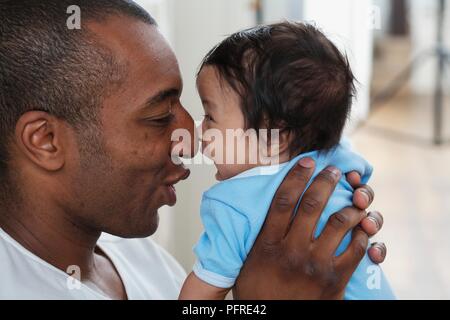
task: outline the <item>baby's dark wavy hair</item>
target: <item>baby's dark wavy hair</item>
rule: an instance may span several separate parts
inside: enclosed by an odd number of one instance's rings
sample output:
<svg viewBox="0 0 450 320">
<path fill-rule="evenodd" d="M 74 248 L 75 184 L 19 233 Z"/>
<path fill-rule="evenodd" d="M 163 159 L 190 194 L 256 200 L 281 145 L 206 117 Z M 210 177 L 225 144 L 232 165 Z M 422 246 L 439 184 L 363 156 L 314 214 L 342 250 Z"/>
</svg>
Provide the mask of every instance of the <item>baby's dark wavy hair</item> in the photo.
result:
<svg viewBox="0 0 450 320">
<path fill-rule="evenodd" d="M 263 125 L 269 129 L 287 130 L 294 136 L 290 148 L 291 155 L 316 150 L 328 150 L 338 144 L 350 110 L 355 91 L 355 80 L 347 59 L 323 33 L 312 25 L 293 22 L 284 22 L 275 24 L 255 27 L 232 34 L 212 49 L 203 60 L 200 67 L 200 72 L 204 66 L 214 66 L 220 76 L 240 97 L 242 110 L 246 123 L 246 129 L 260 129 Z"/>
</svg>

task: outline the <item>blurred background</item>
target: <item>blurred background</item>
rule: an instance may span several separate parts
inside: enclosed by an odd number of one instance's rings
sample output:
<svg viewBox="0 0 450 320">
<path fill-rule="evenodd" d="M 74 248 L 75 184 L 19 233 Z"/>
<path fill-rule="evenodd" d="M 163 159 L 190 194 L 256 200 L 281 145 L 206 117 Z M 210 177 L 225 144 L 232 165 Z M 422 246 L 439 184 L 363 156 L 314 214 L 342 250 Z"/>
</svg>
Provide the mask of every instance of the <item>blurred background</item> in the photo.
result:
<svg viewBox="0 0 450 320">
<path fill-rule="evenodd" d="M 377 194 L 372 208 L 381 211 L 386 219 L 383 231 L 375 238 L 387 242 L 388 257 L 383 267 L 398 297 L 402 299 L 450 299 L 450 272 L 446 269 L 450 264 L 450 168 L 450 120 L 448 95 L 450 87 L 450 59 L 444 45 L 450 46 L 450 33 L 446 33 L 450 22 L 450 10 L 440 7 L 446 1 L 436 0 L 190 0 L 138 0 L 156 19 L 177 55 L 184 80 L 183 104 L 197 121 L 202 119 L 203 111 L 195 87 L 195 75 L 201 59 L 209 49 L 229 34 L 241 29 L 263 23 L 277 22 L 285 19 L 312 22 L 322 29 L 339 48 L 346 52 L 358 81 L 358 94 L 346 132 L 357 150 L 373 164 L 375 169 L 371 184 Z M 155 236 L 156 240 L 175 256 L 188 272 L 195 260 L 192 249 L 202 230 L 199 215 L 199 205 L 202 193 L 214 183 L 214 168 L 207 165 L 193 165 L 190 180 L 177 185 L 178 202 L 175 208 L 162 208 L 160 227 Z M 437 45 L 439 29 L 442 29 L 442 45 Z M 439 28 L 440 17 L 444 23 Z"/>
</svg>

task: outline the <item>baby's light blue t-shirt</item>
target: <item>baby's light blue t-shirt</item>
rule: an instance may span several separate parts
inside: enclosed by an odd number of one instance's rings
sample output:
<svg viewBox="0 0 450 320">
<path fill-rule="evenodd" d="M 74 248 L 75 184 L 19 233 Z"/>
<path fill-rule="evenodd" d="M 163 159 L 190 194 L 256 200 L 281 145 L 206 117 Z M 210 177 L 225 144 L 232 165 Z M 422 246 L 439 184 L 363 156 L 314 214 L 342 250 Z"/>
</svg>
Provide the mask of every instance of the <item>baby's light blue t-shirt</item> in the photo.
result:
<svg viewBox="0 0 450 320">
<path fill-rule="evenodd" d="M 319 236 L 329 217 L 334 213 L 344 208 L 352 205 L 353 190 L 345 178 L 345 174 L 352 171 L 358 171 L 362 177 L 362 183 L 367 183 L 372 173 L 372 167 L 359 155 L 353 152 L 347 143 L 341 142 L 338 146 L 326 153 L 312 152 L 299 155 L 287 163 L 274 167 L 261 167 L 250 169 L 233 178 L 220 182 L 212 187 L 203 194 L 201 206 L 201 217 L 204 227 L 204 231 L 194 249 L 197 259 L 193 269 L 196 276 L 208 283 L 217 287 L 228 288 L 232 287 L 263 224 L 274 195 L 279 186 L 290 169 L 303 157 L 312 157 L 316 162 L 316 168 L 312 179 L 322 170 L 331 164 L 340 169 L 343 174 L 318 222 L 315 236 Z M 366 253 L 350 280 L 345 291 L 344 299 L 395 299 L 393 292 L 385 276 L 380 267 L 371 261 Z M 336 256 L 345 251 L 351 240 L 350 231 L 343 240 L 337 250 Z"/>
</svg>

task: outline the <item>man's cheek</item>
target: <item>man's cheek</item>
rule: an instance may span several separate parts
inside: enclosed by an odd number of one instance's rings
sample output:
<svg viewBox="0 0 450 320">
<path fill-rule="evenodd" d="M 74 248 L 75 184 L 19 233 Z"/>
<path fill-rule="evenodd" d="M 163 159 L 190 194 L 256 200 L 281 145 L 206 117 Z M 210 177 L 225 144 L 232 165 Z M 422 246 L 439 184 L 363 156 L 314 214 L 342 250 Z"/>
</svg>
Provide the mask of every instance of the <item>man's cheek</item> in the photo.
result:
<svg viewBox="0 0 450 320">
<path fill-rule="evenodd" d="M 171 161 L 169 154 L 169 150 L 161 148 L 153 148 L 143 151 L 138 160 L 138 166 L 146 171 L 153 171 L 151 172 L 159 171 L 166 167 L 167 163 Z"/>
</svg>

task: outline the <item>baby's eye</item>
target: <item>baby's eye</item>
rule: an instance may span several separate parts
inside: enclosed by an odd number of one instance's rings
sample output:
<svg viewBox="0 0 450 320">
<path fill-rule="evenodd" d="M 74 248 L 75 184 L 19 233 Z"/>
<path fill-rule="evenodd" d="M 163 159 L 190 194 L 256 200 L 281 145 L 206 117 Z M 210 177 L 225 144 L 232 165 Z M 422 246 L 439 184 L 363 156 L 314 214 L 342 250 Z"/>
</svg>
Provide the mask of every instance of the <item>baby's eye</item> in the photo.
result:
<svg viewBox="0 0 450 320">
<path fill-rule="evenodd" d="M 214 121 L 212 117 L 210 115 L 206 114 L 205 113 L 204 118 L 206 121 Z"/>
</svg>

